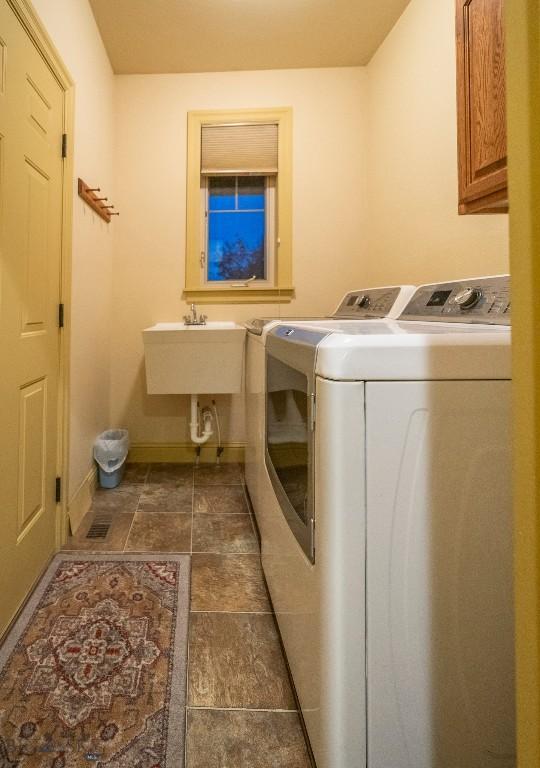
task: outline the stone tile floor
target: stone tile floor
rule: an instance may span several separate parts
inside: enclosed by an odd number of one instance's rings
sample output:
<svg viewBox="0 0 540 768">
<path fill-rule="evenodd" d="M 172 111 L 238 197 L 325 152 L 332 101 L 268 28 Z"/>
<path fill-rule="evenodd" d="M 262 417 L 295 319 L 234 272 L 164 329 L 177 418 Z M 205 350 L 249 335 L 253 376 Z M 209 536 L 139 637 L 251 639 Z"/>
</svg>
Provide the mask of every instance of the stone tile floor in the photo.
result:
<svg viewBox="0 0 540 768">
<path fill-rule="evenodd" d="M 241 465 L 132 464 L 127 467 L 123 482 L 116 490 L 97 490 L 91 509 L 76 533 L 63 548 L 72 551 L 180 552 L 190 554 L 192 566 L 189 649 L 186 768 L 310 768 L 310 762 L 262 574 L 258 543 L 245 494 Z M 86 535 L 94 520 L 108 514 L 113 520 L 105 539 L 87 539 Z"/>
</svg>

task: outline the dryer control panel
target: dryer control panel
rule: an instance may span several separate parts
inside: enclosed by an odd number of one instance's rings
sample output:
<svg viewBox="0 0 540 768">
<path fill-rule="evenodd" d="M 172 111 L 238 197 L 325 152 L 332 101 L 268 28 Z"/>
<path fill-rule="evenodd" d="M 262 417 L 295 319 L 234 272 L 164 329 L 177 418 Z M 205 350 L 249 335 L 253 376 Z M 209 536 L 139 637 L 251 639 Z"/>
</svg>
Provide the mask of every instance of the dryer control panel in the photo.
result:
<svg viewBox="0 0 540 768">
<path fill-rule="evenodd" d="M 390 286 L 352 291 L 346 294 L 335 312 L 331 317 L 338 319 L 376 319 L 388 317 L 392 312 L 399 298 L 403 297 L 402 308 L 414 291 L 411 286 Z M 399 308 L 393 316 L 399 313 Z"/>
<path fill-rule="evenodd" d="M 491 324 L 498 325 L 511 325 L 510 277 L 505 275 L 476 278 L 420 286 L 401 314 L 400 319 L 410 320 Z"/>
</svg>

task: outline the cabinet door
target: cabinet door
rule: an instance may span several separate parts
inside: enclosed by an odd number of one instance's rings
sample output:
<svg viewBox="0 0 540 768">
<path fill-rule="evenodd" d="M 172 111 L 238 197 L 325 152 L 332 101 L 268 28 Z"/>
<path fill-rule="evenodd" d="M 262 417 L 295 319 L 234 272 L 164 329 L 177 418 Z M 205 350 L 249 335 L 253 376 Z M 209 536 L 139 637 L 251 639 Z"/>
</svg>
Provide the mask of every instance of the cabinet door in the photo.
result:
<svg viewBox="0 0 540 768">
<path fill-rule="evenodd" d="M 505 63 L 503 13 L 503 0 L 456 0 L 457 72 L 459 193 L 459 213 L 472 213 L 502 212 L 508 210 L 507 195 L 507 169 L 505 87 Z"/>
</svg>

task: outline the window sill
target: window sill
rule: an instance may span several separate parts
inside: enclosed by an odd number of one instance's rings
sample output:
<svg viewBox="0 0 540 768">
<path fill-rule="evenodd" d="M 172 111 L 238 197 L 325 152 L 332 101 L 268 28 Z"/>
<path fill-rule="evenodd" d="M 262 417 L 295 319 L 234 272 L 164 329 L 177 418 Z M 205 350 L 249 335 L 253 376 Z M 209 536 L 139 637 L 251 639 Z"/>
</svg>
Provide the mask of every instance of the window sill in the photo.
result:
<svg viewBox="0 0 540 768">
<path fill-rule="evenodd" d="M 241 288 L 237 289 L 226 287 L 220 288 L 200 288 L 190 289 L 186 288 L 183 293 L 183 298 L 188 302 L 192 301 L 201 304 L 258 303 L 286 303 L 291 301 L 294 296 L 294 288 Z"/>
</svg>

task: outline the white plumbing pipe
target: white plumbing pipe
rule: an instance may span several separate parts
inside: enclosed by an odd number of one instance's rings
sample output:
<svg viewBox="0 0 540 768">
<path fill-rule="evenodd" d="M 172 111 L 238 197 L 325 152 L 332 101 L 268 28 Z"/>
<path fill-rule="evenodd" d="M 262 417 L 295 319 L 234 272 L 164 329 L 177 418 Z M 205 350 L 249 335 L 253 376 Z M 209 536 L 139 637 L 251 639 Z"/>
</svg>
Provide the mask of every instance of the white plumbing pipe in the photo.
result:
<svg viewBox="0 0 540 768">
<path fill-rule="evenodd" d="M 209 409 L 205 409 L 203 416 L 203 420 L 204 428 L 202 434 L 200 434 L 197 400 L 198 396 L 192 393 L 191 398 L 191 410 L 190 433 L 191 441 L 198 445 L 206 443 L 213 434 L 212 423 L 212 415 Z"/>
</svg>

